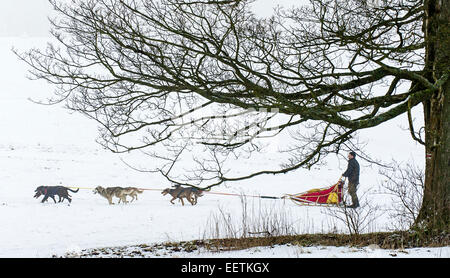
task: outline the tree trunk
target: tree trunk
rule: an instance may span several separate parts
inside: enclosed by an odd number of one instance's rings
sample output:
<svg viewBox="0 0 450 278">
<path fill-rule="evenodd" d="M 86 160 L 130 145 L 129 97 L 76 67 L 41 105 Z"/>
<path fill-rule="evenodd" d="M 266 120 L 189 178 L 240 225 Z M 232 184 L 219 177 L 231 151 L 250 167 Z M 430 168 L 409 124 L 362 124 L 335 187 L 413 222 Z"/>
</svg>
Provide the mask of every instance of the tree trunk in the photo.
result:
<svg viewBox="0 0 450 278">
<path fill-rule="evenodd" d="M 450 214 L 450 113 L 450 82 L 446 81 L 438 92 L 436 92 L 430 100 L 424 102 L 425 123 L 426 135 L 425 133 L 426 153 L 425 186 L 422 206 L 415 224 L 418 228 L 423 229 L 433 234 L 445 232 L 449 232 Z M 427 14 L 424 24 L 425 39 L 426 45 L 426 54 L 425 69 L 427 72 L 427 78 L 434 83 L 449 71 L 450 67 L 450 0 L 425 0 L 425 7 Z"/>
</svg>

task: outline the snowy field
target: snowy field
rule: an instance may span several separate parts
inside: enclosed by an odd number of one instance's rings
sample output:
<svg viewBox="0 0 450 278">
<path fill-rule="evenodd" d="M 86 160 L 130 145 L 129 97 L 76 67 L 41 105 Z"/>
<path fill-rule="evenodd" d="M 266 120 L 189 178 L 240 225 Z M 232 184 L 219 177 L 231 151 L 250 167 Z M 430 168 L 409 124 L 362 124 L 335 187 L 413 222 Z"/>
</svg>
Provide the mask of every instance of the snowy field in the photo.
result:
<svg viewBox="0 0 450 278">
<path fill-rule="evenodd" d="M 101 148 L 95 141 L 97 134 L 95 123 L 77 114 L 71 114 L 60 106 L 45 106 L 36 104 L 28 99 L 41 100 L 52 96 L 53 88 L 45 83 L 26 79 L 26 67 L 10 50 L 13 46 L 21 50 L 44 45 L 48 39 L 0 38 L 0 82 L 0 257 L 42 257 L 61 256 L 69 252 L 79 252 L 83 249 L 193 240 L 208 238 L 213 232 L 211 225 L 219 215 L 228 215 L 238 223 L 242 213 L 241 197 L 207 194 L 200 198 L 196 206 L 176 204 L 169 204 L 169 196 L 162 196 L 158 190 L 172 186 L 160 176 L 135 171 L 125 165 L 121 159 L 131 164 L 140 165 L 152 163 L 139 154 L 115 155 Z M 334 184 L 346 168 L 346 160 L 339 157 L 330 157 L 327 165 L 278 176 L 266 176 L 214 188 L 213 192 L 277 196 L 287 193 L 294 193 Z M 273 248 L 257 248 L 236 252 L 212 253 L 205 251 L 160 255 L 170 257 L 394 257 L 441 257 L 450 257 L 450 247 L 403 250 L 385 250 L 366 248 L 277 246 Z M 247 198 L 248 206 L 257 212 L 276 211 L 288 217 L 287 221 L 298 233 L 346 232 L 345 226 L 326 214 L 324 208 L 310 207 L 299 207 L 289 201 Z M 414 160 L 420 165 L 423 160 L 423 150 L 409 138 L 408 131 L 401 129 L 407 125 L 403 118 L 360 135 L 369 142 L 368 149 L 371 154 L 389 161 L 393 158 L 404 162 Z M 69 206 L 67 202 L 54 204 L 52 200 L 43 204 L 33 197 L 35 188 L 40 185 L 59 185 L 92 188 L 98 186 L 132 186 L 153 189 L 140 195 L 138 201 L 125 205 L 109 205 L 106 199 L 92 193 L 92 189 L 82 189 L 77 193 L 71 193 L 73 200 Z M 360 162 L 362 166 L 360 192 L 378 188 L 382 179 L 376 167 L 369 167 L 368 163 Z M 388 231 L 392 225 L 386 213 L 368 225 L 367 232 Z M 367 196 L 380 205 L 388 205 L 389 199 L 379 193 Z M 267 157 L 257 162 L 260 166 L 269 161 L 276 161 L 276 153 L 267 153 Z M 244 168 L 248 165 L 243 163 L 238 166 Z"/>
<path fill-rule="evenodd" d="M 200 249 L 190 252 L 182 251 L 180 252 L 169 249 L 162 249 L 145 252 L 142 248 L 128 247 L 104 248 L 102 252 L 89 250 L 80 250 L 74 249 L 67 253 L 65 257 L 84 257 L 95 258 L 99 257 L 104 258 L 115 258 L 119 257 L 128 258 L 138 258 L 142 257 L 149 258 L 218 258 L 222 259 L 235 258 L 437 258 L 450 258 L 450 247 L 420 248 L 399 249 L 393 250 L 380 248 L 376 245 L 371 245 L 359 248 L 351 247 L 318 246 L 308 247 L 295 245 L 290 245 L 263 247 L 257 247 L 236 251 L 232 251 L 212 252 L 204 249 Z"/>
</svg>

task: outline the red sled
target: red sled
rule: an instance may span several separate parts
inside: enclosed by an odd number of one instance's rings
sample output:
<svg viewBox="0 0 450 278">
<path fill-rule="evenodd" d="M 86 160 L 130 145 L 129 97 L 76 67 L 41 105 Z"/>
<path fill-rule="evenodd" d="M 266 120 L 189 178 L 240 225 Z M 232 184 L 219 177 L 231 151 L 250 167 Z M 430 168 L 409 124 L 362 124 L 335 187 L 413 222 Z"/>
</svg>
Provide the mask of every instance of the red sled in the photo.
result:
<svg viewBox="0 0 450 278">
<path fill-rule="evenodd" d="M 306 192 L 296 194 L 292 195 L 287 195 L 284 197 L 288 197 L 295 202 L 300 204 L 313 205 L 340 205 L 343 201 L 343 191 L 344 181 L 340 180 L 337 183 L 330 187 L 326 188 L 313 189 Z"/>
</svg>

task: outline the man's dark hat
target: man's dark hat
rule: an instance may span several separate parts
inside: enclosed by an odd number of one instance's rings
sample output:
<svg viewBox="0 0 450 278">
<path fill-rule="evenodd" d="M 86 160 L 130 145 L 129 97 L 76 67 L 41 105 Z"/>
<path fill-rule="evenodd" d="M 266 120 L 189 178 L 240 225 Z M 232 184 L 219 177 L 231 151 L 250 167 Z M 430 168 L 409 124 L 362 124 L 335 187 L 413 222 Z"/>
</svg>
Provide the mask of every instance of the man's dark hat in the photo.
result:
<svg viewBox="0 0 450 278">
<path fill-rule="evenodd" d="M 350 154 L 354 157 L 356 157 L 356 153 L 353 151 L 352 151 L 348 154 Z"/>
</svg>

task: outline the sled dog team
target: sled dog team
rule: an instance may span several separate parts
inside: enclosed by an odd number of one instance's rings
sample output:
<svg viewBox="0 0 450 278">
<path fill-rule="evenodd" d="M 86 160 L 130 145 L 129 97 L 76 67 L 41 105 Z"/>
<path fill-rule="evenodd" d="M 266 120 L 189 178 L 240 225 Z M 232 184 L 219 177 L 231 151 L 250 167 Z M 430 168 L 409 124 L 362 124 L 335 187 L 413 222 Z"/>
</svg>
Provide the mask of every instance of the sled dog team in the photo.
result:
<svg viewBox="0 0 450 278">
<path fill-rule="evenodd" d="M 94 189 L 93 193 L 101 196 L 107 199 L 109 204 L 113 204 L 113 197 L 119 198 L 118 204 L 122 201 L 123 204 L 129 203 L 126 198 L 128 196 L 132 197 L 131 202 L 138 199 L 137 196 L 144 191 L 134 187 L 105 187 L 98 186 Z M 164 196 L 168 194 L 172 196 L 171 203 L 174 204 L 173 201 L 179 199 L 184 207 L 183 197 L 192 205 L 196 205 L 199 197 L 203 196 L 203 191 L 199 189 L 191 187 L 187 188 L 176 185 L 172 188 L 167 188 L 160 193 Z M 70 204 L 72 200 L 68 191 L 76 193 L 80 189 L 72 190 L 63 186 L 40 186 L 36 188 L 34 198 L 39 198 L 42 194 L 44 197 L 41 202 L 42 204 L 50 198 L 56 203 L 55 195 L 59 197 L 58 202 L 63 202 L 66 198 Z"/>
</svg>

